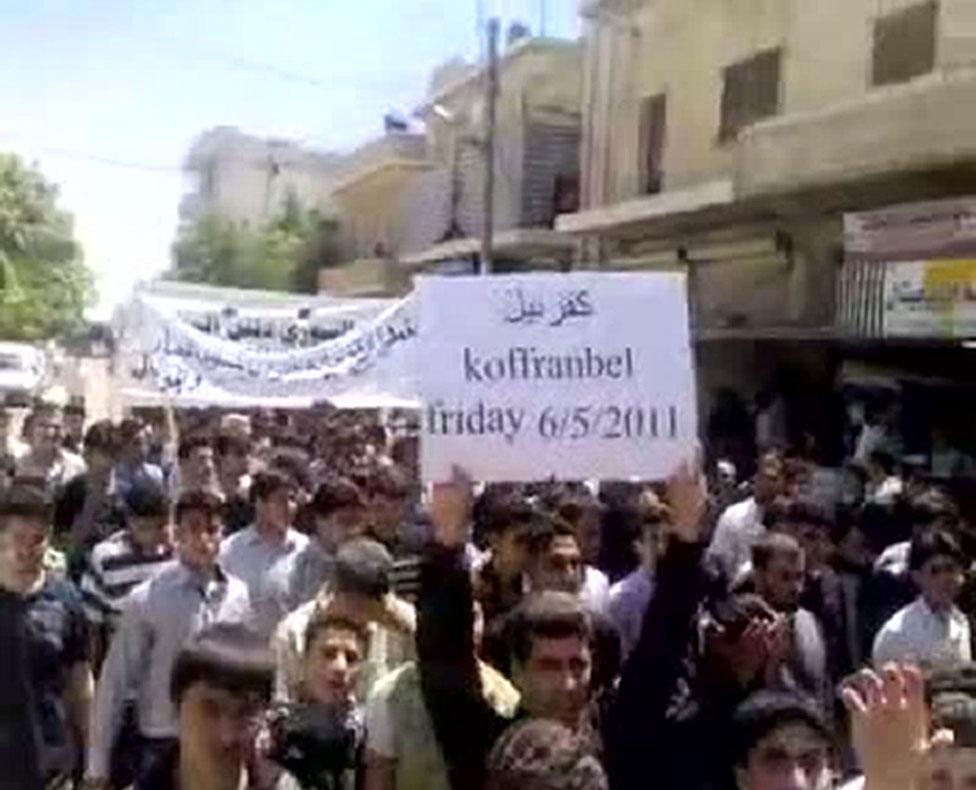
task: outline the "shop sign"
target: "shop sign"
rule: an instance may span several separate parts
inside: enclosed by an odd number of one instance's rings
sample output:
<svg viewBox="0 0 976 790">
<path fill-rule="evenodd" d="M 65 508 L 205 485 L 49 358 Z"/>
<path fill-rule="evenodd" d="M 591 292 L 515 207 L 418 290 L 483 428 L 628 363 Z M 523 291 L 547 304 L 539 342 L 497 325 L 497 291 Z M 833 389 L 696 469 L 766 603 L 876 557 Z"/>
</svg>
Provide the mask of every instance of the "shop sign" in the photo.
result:
<svg viewBox="0 0 976 790">
<path fill-rule="evenodd" d="M 963 339 L 976 337 L 976 259 L 897 262 L 885 265 L 884 298 L 884 334 L 888 337 L 953 338 Z"/>
</svg>

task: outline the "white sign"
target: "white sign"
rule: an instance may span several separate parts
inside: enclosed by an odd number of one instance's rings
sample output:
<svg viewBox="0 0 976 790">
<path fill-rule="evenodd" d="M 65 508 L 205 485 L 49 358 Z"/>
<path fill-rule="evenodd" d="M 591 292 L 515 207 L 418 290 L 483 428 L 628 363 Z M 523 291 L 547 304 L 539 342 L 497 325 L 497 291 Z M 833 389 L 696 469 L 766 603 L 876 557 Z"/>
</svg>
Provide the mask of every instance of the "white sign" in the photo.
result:
<svg viewBox="0 0 976 790">
<path fill-rule="evenodd" d="M 965 339 L 976 337 L 976 260 L 933 260 L 889 263 L 885 266 L 884 290 L 884 334 L 889 337 L 935 337 Z"/>
<path fill-rule="evenodd" d="M 419 289 L 421 331 L 419 348 L 423 474 L 426 481 L 448 480 L 456 463 L 479 481 L 507 481 L 662 478 L 693 451 L 697 433 L 693 367 L 690 348 L 685 274 L 677 273 L 579 273 L 481 277 L 421 278 Z"/>
</svg>

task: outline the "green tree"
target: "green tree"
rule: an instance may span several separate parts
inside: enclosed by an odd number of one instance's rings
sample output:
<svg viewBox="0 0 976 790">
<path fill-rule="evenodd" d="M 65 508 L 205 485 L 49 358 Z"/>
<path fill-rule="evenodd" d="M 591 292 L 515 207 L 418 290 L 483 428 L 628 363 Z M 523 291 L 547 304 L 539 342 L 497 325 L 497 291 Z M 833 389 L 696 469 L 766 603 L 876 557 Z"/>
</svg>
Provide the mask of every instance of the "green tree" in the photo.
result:
<svg viewBox="0 0 976 790">
<path fill-rule="evenodd" d="M 25 165 L 16 155 L 0 154 L 0 337 L 16 340 L 41 340 L 73 332 L 82 327 L 84 310 L 94 296 L 93 279 L 83 261 L 80 245 L 74 240 L 72 216 L 57 206 L 58 191 L 37 169 Z"/>
<path fill-rule="evenodd" d="M 294 194 L 289 193 L 279 215 L 260 230 L 255 230 L 213 214 L 203 216 L 181 228 L 173 249 L 176 277 L 182 280 L 234 287 L 311 292 L 317 291 L 317 272 L 322 266 L 334 265 L 338 261 L 337 222 L 321 217 L 316 211 L 305 211 Z"/>
</svg>

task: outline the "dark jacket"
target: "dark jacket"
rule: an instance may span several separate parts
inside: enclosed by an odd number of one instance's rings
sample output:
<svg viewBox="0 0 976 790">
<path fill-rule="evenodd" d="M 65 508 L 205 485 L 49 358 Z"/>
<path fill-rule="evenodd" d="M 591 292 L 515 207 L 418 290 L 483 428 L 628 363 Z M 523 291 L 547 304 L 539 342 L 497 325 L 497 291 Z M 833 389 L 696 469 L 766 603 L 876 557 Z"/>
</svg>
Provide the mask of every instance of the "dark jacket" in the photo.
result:
<svg viewBox="0 0 976 790">
<path fill-rule="evenodd" d="M 657 584 L 646 611 L 640 638 L 625 664 L 615 700 L 610 710 L 605 735 L 608 773 L 612 790 L 643 790 L 651 784 L 658 790 L 681 790 L 726 787 L 727 761 L 723 759 L 721 744 L 728 742 L 728 727 L 733 711 L 748 691 L 709 679 L 701 670 L 697 655 L 697 614 L 710 580 L 702 564 L 703 545 L 672 544 L 659 562 L 656 573 Z"/>
<path fill-rule="evenodd" d="M 417 652 L 422 692 L 448 770 L 452 788 L 456 790 L 476 790 L 484 785 L 487 756 L 495 740 L 511 722 L 499 716 L 484 700 L 473 642 L 473 594 L 470 576 L 466 568 L 462 550 L 450 550 L 434 544 L 425 551 L 421 568 L 419 598 L 417 604 Z"/>
</svg>

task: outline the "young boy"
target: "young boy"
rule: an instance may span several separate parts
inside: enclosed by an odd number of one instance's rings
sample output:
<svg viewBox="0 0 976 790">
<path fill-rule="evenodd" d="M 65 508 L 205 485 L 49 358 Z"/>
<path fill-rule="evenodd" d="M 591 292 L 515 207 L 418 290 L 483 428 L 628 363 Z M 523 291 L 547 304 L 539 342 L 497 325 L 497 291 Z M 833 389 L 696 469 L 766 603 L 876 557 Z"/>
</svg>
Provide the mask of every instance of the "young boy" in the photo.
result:
<svg viewBox="0 0 976 790">
<path fill-rule="evenodd" d="M 139 584 L 153 577 L 172 558 L 171 503 L 162 483 L 141 482 L 134 485 L 126 498 L 129 526 L 96 545 L 82 575 L 81 590 L 87 614 L 93 630 L 94 662 L 96 667 L 100 665 L 118 623 L 126 596 Z"/>
<path fill-rule="evenodd" d="M 170 700 L 175 709 L 178 723 L 178 737 L 138 781 L 133 790 L 236 790 L 249 786 L 246 766 L 253 756 L 260 722 L 270 698 L 272 681 L 272 662 L 265 640 L 242 625 L 221 623 L 201 631 L 182 648 L 174 664 L 169 686 Z"/>
<path fill-rule="evenodd" d="M 176 508 L 177 559 L 162 569 L 156 576 L 135 588 L 128 598 L 117 633 L 108 652 L 97 690 L 87 771 L 90 779 L 103 781 L 108 778 L 112 747 L 123 721 L 124 707 L 134 689 L 137 696 L 138 729 L 141 737 L 140 774 L 144 774 L 168 751 L 179 732 L 178 714 L 169 696 L 169 679 L 184 642 L 215 622 L 242 624 L 251 616 L 247 588 L 242 581 L 225 573 L 217 563 L 221 530 L 221 500 L 207 491 L 187 491 L 181 496 Z"/>
<path fill-rule="evenodd" d="M 51 533 L 50 509 L 45 502 L 42 480 L 33 485 L 15 479 L 0 495 L 0 645 L 0 758 L 3 762 L 1 786 L 15 788 L 60 786 L 69 782 L 78 755 L 85 745 L 92 688 L 87 627 L 80 598 L 72 585 L 47 573 L 44 562 Z"/>
<path fill-rule="evenodd" d="M 873 661 L 876 667 L 890 662 L 911 662 L 933 669 L 946 669 L 971 661 L 972 655 L 970 627 L 967 619 L 955 603 L 962 589 L 964 569 L 964 555 L 955 537 L 947 530 L 936 528 L 917 535 L 912 540 L 909 557 L 909 569 L 920 594 L 915 601 L 892 616 L 879 632 L 874 642 Z"/>
<path fill-rule="evenodd" d="M 365 734 L 362 701 L 358 692 L 359 679 L 364 667 L 368 638 L 366 626 L 330 613 L 326 609 L 309 623 L 305 636 L 306 647 L 302 667 L 303 681 L 298 703 L 281 707 L 274 716 L 271 727 L 272 739 L 270 758 L 289 771 L 300 786 L 325 790 L 354 790 L 361 767 Z M 276 790 L 287 790 L 294 785 L 282 780 Z"/>
</svg>

